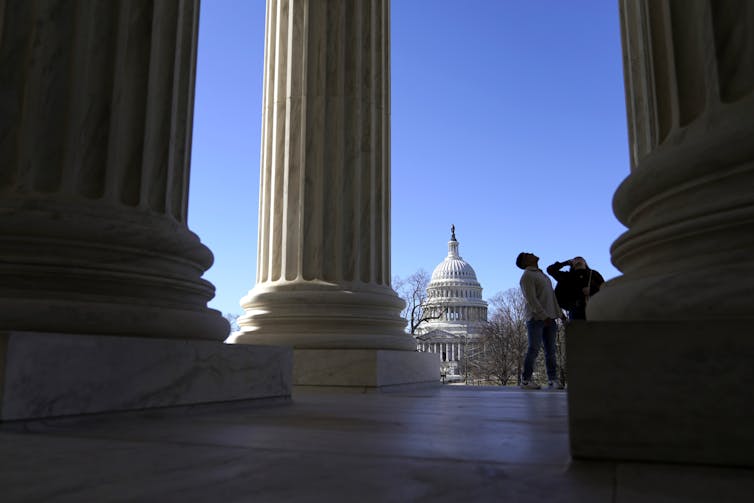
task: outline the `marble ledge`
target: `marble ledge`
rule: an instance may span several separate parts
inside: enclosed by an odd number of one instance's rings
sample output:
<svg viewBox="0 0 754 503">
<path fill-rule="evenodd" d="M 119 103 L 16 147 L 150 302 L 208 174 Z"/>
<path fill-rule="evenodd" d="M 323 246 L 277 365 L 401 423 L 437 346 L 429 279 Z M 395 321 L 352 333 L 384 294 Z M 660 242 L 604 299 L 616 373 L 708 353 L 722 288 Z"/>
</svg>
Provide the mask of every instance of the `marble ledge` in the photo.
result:
<svg viewBox="0 0 754 503">
<path fill-rule="evenodd" d="M 569 384 L 568 394 L 571 452 L 575 459 L 624 460 L 754 467 L 754 409 L 751 398 L 754 387 L 754 335 L 751 320 L 701 320 L 670 322 L 573 322 L 568 326 L 566 336 Z"/>
<path fill-rule="evenodd" d="M 440 383 L 440 363 L 438 354 L 421 352 L 375 349 L 296 349 L 294 354 L 293 383 L 299 389 L 320 387 L 332 390 L 340 388 L 365 391 L 374 390 L 405 389 L 412 386 Z"/>
<path fill-rule="evenodd" d="M 0 420 L 5 421 L 153 408 L 290 397 L 292 386 L 292 349 L 283 347 L 240 345 L 229 345 L 214 341 L 187 339 L 167 339 L 7 331 L 0 331 Z"/>
</svg>

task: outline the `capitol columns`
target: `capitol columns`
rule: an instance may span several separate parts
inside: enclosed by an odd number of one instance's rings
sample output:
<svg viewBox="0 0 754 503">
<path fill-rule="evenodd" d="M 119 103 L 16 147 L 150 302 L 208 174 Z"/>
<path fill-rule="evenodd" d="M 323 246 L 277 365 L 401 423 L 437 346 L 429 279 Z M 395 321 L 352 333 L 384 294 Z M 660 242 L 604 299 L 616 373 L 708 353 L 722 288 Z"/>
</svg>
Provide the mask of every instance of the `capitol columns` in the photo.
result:
<svg viewBox="0 0 754 503">
<path fill-rule="evenodd" d="M 246 313 L 239 319 L 240 330 L 227 342 L 288 345 L 298 349 L 362 349 L 416 351 L 415 340 L 404 332 L 405 321 L 399 316 L 404 303 L 391 288 L 390 259 L 390 123 L 389 0 L 346 2 L 335 0 L 305 1 L 267 0 L 260 190 L 259 230 L 256 285 L 240 302 Z"/>
<path fill-rule="evenodd" d="M 628 229 L 612 246 L 612 261 L 624 274 L 611 282 L 589 303 L 588 318 L 592 320 L 702 320 L 751 319 L 754 299 L 754 103 L 754 6 L 748 0 L 716 1 L 695 0 L 690 2 L 656 1 L 621 1 L 625 84 L 632 172 L 614 195 L 615 214 Z"/>
<path fill-rule="evenodd" d="M 612 261 L 624 274 L 606 283 L 588 304 L 587 322 L 573 323 L 568 327 L 569 409 L 572 457 L 754 466 L 754 410 L 751 405 L 754 352 L 754 141 L 754 4 L 747 0 L 714 1 L 624 0 L 620 2 L 631 172 L 614 195 L 616 217 L 629 229 L 612 245 Z"/>
<path fill-rule="evenodd" d="M 0 2 L 0 262 L 0 421 L 291 396 L 292 354 L 289 348 L 227 346 L 223 342 L 230 328 L 219 312 L 206 308 L 215 288 L 201 277 L 213 262 L 212 254 L 187 227 L 187 207 L 199 4 L 197 0 L 151 1 L 20 1 Z"/>
<path fill-rule="evenodd" d="M 0 18 L 0 87 L 0 257 L 0 329 L 35 331 L 222 340 L 227 333 L 227 322 L 206 304 L 214 295 L 214 287 L 200 277 L 212 263 L 212 254 L 187 227 L 187 207 L 198 17 L 198 0 L 160 2 L 138 1 L 67 4 L 53 1 L 9 2 Z"/>
</svg>

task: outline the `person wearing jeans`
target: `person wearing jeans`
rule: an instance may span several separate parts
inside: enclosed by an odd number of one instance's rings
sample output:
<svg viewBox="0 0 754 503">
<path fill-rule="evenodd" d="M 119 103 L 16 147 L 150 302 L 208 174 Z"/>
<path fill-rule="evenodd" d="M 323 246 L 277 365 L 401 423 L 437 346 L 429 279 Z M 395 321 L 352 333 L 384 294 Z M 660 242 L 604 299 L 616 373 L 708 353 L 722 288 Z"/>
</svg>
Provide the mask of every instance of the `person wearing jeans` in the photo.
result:
<svg viewBox="0 0 754 503">
<path fill-rule="evenodd" d="M 531 381 L 534 364 L 542 346 L 544 346 L 546 368 L 548 380 L 548 387 L 562 389 L 562 385 L 557 382 L 556 339 L 558 327 L 556 319 L 563 318 L 563 313 L 556 299 L 550 280 L 538 266 L 539 257 L 531 253 L 523 252 L 518 255 L 515 265 L 524 270 L 520 282 L 520 287 L 525 301 L 528 339 L 528 348 L 524 362 L 524 367 L 520 386 L 525 389 L 540 389 L 539 385 Z"/>
<path fill-rule="evenodd" d="M 548 382 L 548 387 L 556 387 L 557 377 L 556 348 L 557 323 L 554 319 L 542 320 L 530 319 L 526 322 L 528 338 L 528 349 L 524 361 L 524 367 L 521 386 L 525 388 L 536 389 L 540 386 L 531 382 L 531 377 L 533 373 L 534 364 L 539 353 L 540 347 L 544 347 L 545 360 Z"/>
</svg>

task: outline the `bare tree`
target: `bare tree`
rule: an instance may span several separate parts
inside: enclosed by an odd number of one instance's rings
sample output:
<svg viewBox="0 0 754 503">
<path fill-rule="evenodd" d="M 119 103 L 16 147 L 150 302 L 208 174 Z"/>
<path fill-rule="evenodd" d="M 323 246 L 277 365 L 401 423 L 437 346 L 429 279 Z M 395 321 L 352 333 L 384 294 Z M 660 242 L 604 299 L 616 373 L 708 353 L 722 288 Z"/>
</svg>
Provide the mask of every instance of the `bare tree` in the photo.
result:
<svg viewBox="0 0 754 503">
<path fill-rule="evenodd" d="M 230 333 L 236 332 L 236 331 L 240 330 L 237 319 L 241 316 L 238 314 L 226 313 L 222 316 L 229 322 L 230 328 Z"/>
<path fill-rule="evenodd" d="M 469 380 L 476 381 L 487 381 L 491 380 L 485 364 L 487 360 L 484 343 L 477 339 L 471 338 L 466 335 L 462 336 L 462 357 L 459 363 L 459 371 L 464 377 L 464 382 L 468 384 Z"/>
<path fill-rule="evenodd" d="M 399 295 L 405 302 L 406 306 L 401 314 L 403 318 L 407 320 L 408 324 L 407 329 L 409 333 L 413 335 L 421 324 L 427 321 L 441 318 L 445 310 L 427 306 L 427 289 L 430 279 L 429 274 L 424 269 L 420 269 L 407 278 L 403 279 L 396 277 L 393 281 L 393 287 Z"/>
<path fill-rule="evenodd" d="M 523 361 L 528 348 L 528 338 L 526 324 L 526 308 L 523 296 L 517 287 L 497 294 L 490 300 L 491 314 L 490 319 L 483 329 L 480 341 L 484 346 L 484 350 L 478 357 L 477 366 L 481 374 L 486 375 L 488 380 L 495 381 L 502 385 L 519 382 L 523 369 Z M 561 324 L 557 331 L 556 354 L 560 382 L 565 385 L 566 381 L 565 328 Z M 544 358 L 540 356 L 535 364 L 535 372 L 540 375 L 545 374 Z"/>
<path fill-rule="evenodd" d="M 559 378 L 561 384 L 565 387 L 567 380 L 567 362 L 566 358 L 565 335 L 565 324 L 561 323 L 558 328 L 557 337 L 557 359 Z"/>
<path fill-rule="evenodd" d="M 524 299 L 519 289 L 510 289 L 495 295 L 490 301 L 491 313 L 489 321 L 483 326 L 481 336 L 479 340 L 483 350 L 478 352 L 476 366 L 481 378 L 503 385 L 518 381 L 522 368 L 523 358 L 527 349 L 527 337 Z"/>
</svg>

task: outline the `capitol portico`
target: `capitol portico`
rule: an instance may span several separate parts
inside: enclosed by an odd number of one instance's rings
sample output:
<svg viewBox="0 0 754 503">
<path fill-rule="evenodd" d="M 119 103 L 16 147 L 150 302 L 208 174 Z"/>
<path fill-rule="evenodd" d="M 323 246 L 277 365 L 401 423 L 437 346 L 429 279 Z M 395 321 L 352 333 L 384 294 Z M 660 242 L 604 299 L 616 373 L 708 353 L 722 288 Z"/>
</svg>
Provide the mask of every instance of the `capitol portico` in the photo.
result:
<svg viewBox="0 0 754 503">
<path fill-rule="evenodd" d="M 455 235 L 455 226 L 452 225 L 447 257 L 435 267 L 427 289 L 427 299 L 422 306 L 425 312 L 434 313 L 427 322 L 416 330 L 417 350 L 440 354 L 441 371 L 449 380 L 460 379 L 461 371 L 461 364 L 472 349 L 475 341 L 479 338 L 483 324 L 487 321 L 487 302 L 482 299 L 482 288 L 471 265 L 459 255 L 459 244 Z"/>
</svg>

